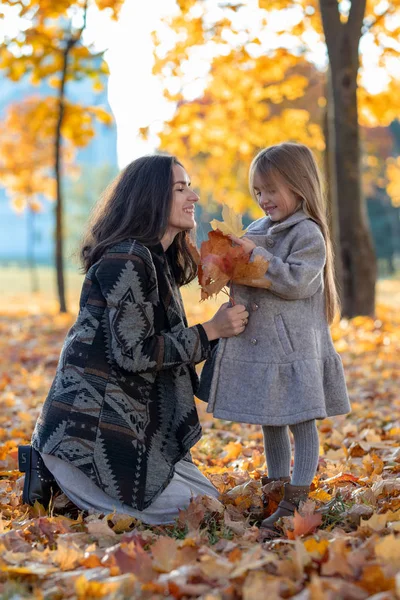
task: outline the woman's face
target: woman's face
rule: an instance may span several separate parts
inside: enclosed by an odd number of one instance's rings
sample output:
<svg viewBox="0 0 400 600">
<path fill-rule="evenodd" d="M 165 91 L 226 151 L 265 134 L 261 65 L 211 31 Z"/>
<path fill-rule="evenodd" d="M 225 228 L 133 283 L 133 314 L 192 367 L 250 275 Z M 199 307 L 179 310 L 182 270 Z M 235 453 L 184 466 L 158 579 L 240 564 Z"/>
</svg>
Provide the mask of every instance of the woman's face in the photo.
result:
<svg viewBox="0 0 400 600">
<path fill-rule="evenodd" d="M 173 167 L 173 177 L 172 200 L 171 212 L 169 216 L 168 228 L 172 232 L 177 233 L 195 228 L 195 203 L 199 200 L 199 196 L 192 190 L 190 180 L 185 170 L 182 166 L 175 164 Z"/>
<path fill-rule="evenodd" d="M 274 181 L 264 181 L 260 174 L 256 172 L 254 176 L 253 187 L 254 185 L 254 193 L 262 210 L 269 216 L 272 221 L 282 221 L 295 212 L 300 207 L 300 201 L 296 194 L 288 187 L 283 178 L 278 176 L 274 177 Z"/>
</svg>

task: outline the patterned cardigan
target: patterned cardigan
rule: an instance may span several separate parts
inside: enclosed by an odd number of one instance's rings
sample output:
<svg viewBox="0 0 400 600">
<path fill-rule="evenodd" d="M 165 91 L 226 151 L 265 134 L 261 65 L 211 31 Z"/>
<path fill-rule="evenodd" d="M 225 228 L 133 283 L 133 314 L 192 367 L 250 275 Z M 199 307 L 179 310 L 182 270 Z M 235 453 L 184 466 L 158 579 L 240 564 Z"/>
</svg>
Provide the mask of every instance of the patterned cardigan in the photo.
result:
<svg viewBox="0 0 400 600">
<path fill-rule="evenodd" d="M 79 316 L 66 337 L 53 383 L 33 433 L 32 444 L 38 451 L 56 456 L 78 468 L 107 494 L 139 510 L 146 509 L 165 488 L 173 476 L 175 463 L 184 457 L 202 435 L 193 396 L 199 383 L 193 366 L 209 356 L 210 345 L 202 325 L 188 327 L 180 293 L 171 273 L 167 257 L 160 245 L 148 248 L 133 240 L 126 240 L 112 247 L 87 273 L 81 295 Z"/>
</svg>

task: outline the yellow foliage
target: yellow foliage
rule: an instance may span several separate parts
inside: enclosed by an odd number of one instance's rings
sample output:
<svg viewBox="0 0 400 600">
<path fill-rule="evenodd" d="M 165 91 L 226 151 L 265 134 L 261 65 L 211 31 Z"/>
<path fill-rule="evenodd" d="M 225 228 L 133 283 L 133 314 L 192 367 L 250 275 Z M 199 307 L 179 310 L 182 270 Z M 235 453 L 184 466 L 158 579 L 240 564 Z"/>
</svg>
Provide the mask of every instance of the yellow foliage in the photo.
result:
<svg viewBox="0 0 400 600">
<path fill-rule="evenodd" d="M 213 200 L 234 207 L 237 212 L 244 213 L 249 211 L 255 217 L 261 215 L 257 206 L 250 197 L 247 187 L 248 167 L 256 151 L 265 146 L 290 139 L 304 142 L 316 150 L 323 150 L 324 144 L 320 125 L 314 122 L 307 110 L 285 107 L 292 105 L 294 100 L 302 97 L 308 83 L 307 78 L 293 70 L 302 60 L 281 49 L 270 55 L 252 59 L 244 48 L 240 50 L 233 50 L 226 56 L 220 56 L 213 61 L 209 84 L 202 98 L 189 102 L 183 102 L 160 136 L 160 147 L 182 158 L 192 177 L 201 183 L 201 191 L 209 205 Z M 280 110 L 276 109 L 275 104 L 284 105 Z"/>
<path fill-rule="evenodd" d="M 112 117 L 100 106 L 87 107 L 64 100 L 62 113 L 57 98 L 52 96 L 43 99 L 31 98 L 11 106 L 5 118 L 5 128 L 0 143 L 0 172 L 15 209 L 21 211 L 27 206 L 36 211 L 40 209 L 37 196 L 42 195 L 50 199 L 55 197 L 54 173 L 55 151 L 55 136 L 58 122 L 61 116 L 62 158 L 65 167 L 70 168 L 76 147 L 85 147 L 94 136 L 94 119 L 107 125 L 112 122 Z M 20 30 L 13 38 L 7 39 L 0 48 L 0 68 L 9 79 L 16 82 L 28 74 L 33 84 L 38 84 L 45 80 L 58 91 L 64 78 L 67 86 L 69 81 L 91 77 L 94 91 L 100 91 L 104 88 L 99 75 L 108 73 L 108 67 L 91 46 L 85 46 L 82 35 L 86 20 L 86 12 L 92 5 L 84 0 L 32 0 L 22 1 L 6 0 L 5 4 L 13 6 L 15 15 L 26 19 L 28 26 Z M 98 10 L 107 10 L 113 19 L 118 16 L 123 0 L 95 0 Z M 71 21 L 71 12 L 75 18 Z"/>
<path fill-rule="evenodd" d="M 386 89 L 378 94 L 371 94 L 360 86 L 358 90 L 358 98 L 360 107 L 359 116 L 360 124 L 368 127 L 387 126 L 394 120 L 400 117 L 400 108 L 398 103 L 393 99 L 400 97 L 400 80 L 391 80 Z"/>
<path fill-rule="evenodd" d="M 0 174 L 16 211 L 23 211 L 28 205 L 34 212 L 41 209 L 37 198 L 40 194 L 50 200 L 55 199 L 54 160 L 54 144 L 58 110 L 57 100 L 53 97 L 42 98 L 30 97 L 22 102 L 11 105 L 5 117 L 3 134 L 0 141 Z M 112 116 L 100 107 L 86 107 L 66 102 L 63 123 L 61 131 L 64 141 L 62 153 L 65 168 L 71 173 L 76 147 L 85 147 L 95 135 L 94 120 L 97 119 L 106 124 L 111 123 Z"/>
<path fill-rule="evenodd" d="M 400 156 L 395 159 L 389 159 L 387 162 L 387 169 L 386 173 L 388 181 L 387 192 L 391 198 L 393 205 L 399 207 L 400 205 Z"/>
<path fill-rule="evenodd" d="M 193 5 L 196 4 L 196 0 L 177 0 L 178 5 L 180 10 L 184 13 L 188 12 Z"/>
<path fill-rule="evenodd" d="M 165 85 L 165 98 L 177 103 L 176 114 L 166 123 L 160 138 L 161 148 L 177 155 L 184 161 L 194 179 L 199 181 L 205 201 L 212 211 L 213 203 L 226 203 L 239 212 L 248 212 L 251 217 L 261 216 L 247 191 L 247 175 L 249 162 L 260 148 L 286 140 L 303 142 L 319 153 L 324 151 L 325 145 L 321 129 L 322 111 L 327 103 L 322 84 L 316 96 L 312 90 L 323 76 L 319 73 L 309 79 L 304 74 L 304 65 L 308 64 L 304 52 L 292 52 L 293 44 L 303 44 L 307 49 L 307 37 L 311 33 L 316 40 L 324 41 L 319 0 L 260 0 L 247 19 L 246 3 L 230 0 L 220 5 L 218 11 L 209 11 L 206 4 L 200 0 L 182 0 L 178 3 L 181 11 L 177 16 L 164 18 L 164 23 L 169 26 L 173 46 L 166 51 L 157 33 L 154 34 L 155 58 L 154 73 L 158 74 Z M 358 96 L 360 124 L 369 127 L 387 124 L 400 116 L 400 104 L 392 100 L 400 96 L 400 82 L 391 76 L 387 89 L 375 96 L 362 88 L 362 73 L 370 67 L 367 53 L 361 60 Z M 380 66 L 385 67 L 387 60 L 395 55 L 394 41 L 400 36 L 400 27 L 390 18 L 400 7 L 400 0 L 389 0 L 383 15 L 381 0 L 368 0 L 365 15 L 365 24 L 380 53 Z M 192 60 L 199 56 L 203 62 L 205 55 L 209 57 L 209 70 L 204 89 L 195 100 L 186 101 L 185 88 Z M 364 186 L 364 193 L 369 193 L 379 180 L 384 184 L 382 161 L 370 167 Z M 273 11 L 286 11 L 289 17 L 277 25 Z M 280 49 L 272 50 L 270 40 L 282 34 L 282 43 Z M 341 17 L 343 24 L 347 23 L 348 15 L 343 13 Z M 240 27 L 237 17 L 240 13 Z"/>
<path fill-rule="evenodd" d="M 11 198 L 15 210 L 21 211 L 32 202 L 37 202 L 37 196 L 42 195 L 50 199 L 48 181 L 51 176 L 51 168 L 53 160 L 53 151 L 52 146 L 49 142 L 49 123 L 52 123 L 53 133 L 55 124 L 54 117 L 54 100 L 52 108 L 49 102 L 36 97 L 31 97 L 21 103 L 11 105 L 6 115 L 4 123 L 4 131 L 0 143 L 0 170 L 3 182 Z M 66 159 L 71 158 L 71 149 L 66 147 L 65 154 Z"/>
<path fill-rule="evenodd" d="M 34 4 L 38 4 L 38 12 L 43 19 L 48 18 L 58 18 L 65 14 L 67 10 L 71 8 L 71 5 L 75 4 L 74 0 L 56 0 L 58 1 L 50 0 L 41 0 Z"/>
<path fill-rule="evenodd" d="M 123 4 L 124 0 L 94 0 L 99 10 L 108 10 L 111 14 L 112 18 L 115 20 L 118 18 L 120 10 Z"/>
<path fill-rule="evenodd" d="M 95 117 L 96 117 L 97 120 L 106 125 L 111 125 L 113 122 L 113 118 L 111 114 L 109 112 L 102 108 L 98 106 L 94 106 L 87 108 L 88 112 Z"/>
</svg>

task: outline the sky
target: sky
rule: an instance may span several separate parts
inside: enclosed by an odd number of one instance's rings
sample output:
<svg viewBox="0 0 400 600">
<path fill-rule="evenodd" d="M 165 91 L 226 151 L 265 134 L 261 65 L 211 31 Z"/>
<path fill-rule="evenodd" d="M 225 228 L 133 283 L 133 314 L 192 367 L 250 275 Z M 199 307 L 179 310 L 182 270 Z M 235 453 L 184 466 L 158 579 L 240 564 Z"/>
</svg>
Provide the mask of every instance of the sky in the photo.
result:
<svg viewBox="0 0 400 600">
<path fill-rule="evenodd" d="M 116 120 L 118 135 L 118 159 L 121 168 L 136 157 L 154 150 L 157 144 L 156 131 L 161 129 L 163 122 L 172 116 L 174 107 L 163 98 L 161 83 L 152 75 L 153 55 L 151 32 L 161 27 L 161 20 L 163 16 L 174 14 L 177 10 L 175 0 L 125 0 L 118 22 L 111 22 L 105 11 L 100 13 L 95 7 L 89 11 L 85 35 L 86 41 L 93 42 L 98 50 L 106 50 L 105 56 L 110 68 L 110 74 L 108 90 L 110 104 Z M 368 58 L 368 70 L 365 74 L 363 82 L 371 93 L 376 93 L 385 87 L 387 77 L 382 69 L 377 68 L 378 56 L 368 37 L 364 36 L 361 48 Z M 194 97 L 202 88 L 208 64 L 207 56 L 197 58 L 190 70 L 190 81 L 186 88 L 188 97 Z M 311 49 L 310 57 L 319 67 L 326 63 L 325 46 L 310 36 L 307 43 Z M 269 18 L 268 48 L 277 47 L 283 42 L 270 29 L 279 29 L 282 22 L 282 10 Z M 12 34 L 20 25 L 10 9 L 9 15 L 0 24 L 0 42 L 2 33 Z M 260 27 L 256 0 L 247 0 L 245 4 L 249 21 L 255 14 L 254 27 Z M 153 133 L 148 142 L 139 139 L 138 128 L 150 125 Z M 170 41 L 164 31 L 166 45 Z M 266 34 L 260 28 L 260 37 Z"/>
<path fill-rule="evenodd" d="M 118 23 L 110 22 L 107 17 L 98 13 L 88 20 L 88 38 L 107 49 L 105 56 L 110 68 L 109 89 L 109 101 L 116 120 L 118 133 L 118 159 L 121 168 L 140 155 L 153 151 L 157 142 L 154 136 L 147 142 L 139 139 L 138 128 L 152 124 L 154 128 L 161 128 L 163 122 L 172 114 L 172 108 L 164 99 L 160 82 L 152 75 L 153 51 L 151 32 L 158 27 L 161 17 L 175 10 L 174 0 L 127 0 L 122 8 Z"/>
</svg>

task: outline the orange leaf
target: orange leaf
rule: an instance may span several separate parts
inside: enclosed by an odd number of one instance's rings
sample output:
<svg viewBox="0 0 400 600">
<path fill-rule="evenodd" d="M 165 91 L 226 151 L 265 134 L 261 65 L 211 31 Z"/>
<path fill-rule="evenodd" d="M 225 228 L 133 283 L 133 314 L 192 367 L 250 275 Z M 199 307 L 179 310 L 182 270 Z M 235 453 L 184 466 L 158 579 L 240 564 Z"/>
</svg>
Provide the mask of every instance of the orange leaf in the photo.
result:
<svg viewBox="0 0 400 600">
<path fill-rule="evenodd" d="M 359 477 L 357 477 L 349 473 L 343 473 L 345 474 L 340 474 L 334 477 L 324 480 L 323 483 L 328 483 L 336 485 L 343 483 L 358 483 L 359 479 Z"/>
<path fill-rule="evenodd" d="M 270 263 L 261 256 L 256 255 L 253 262 L 236 262 L 234 266 L 234 271 L 232 279 L 234 282 L 243 285 L 247 285 L 253 287 L 257 287 L 267 289 L 271 286 L 271 282 L 264 277 Z"/>
<path fill-rule="evenodd" d="M 208 239 L 201 244 L 199 272 L 198 271 L 199 282 L 203 292 L 202 297 L 207 298 L 215 294 L 218 294 L 229 281 L 233 281 L 245 285 L 268 288 L 270 284 L 264 277 L 266 271 L 269 263 L 261 257 L 257 257 L 253 262 L 250 262 L 250 254 L 244 252 L 240 245 L 233 246 L 231 240 L 218 229 L 208 234 Z"/>
<path fill-rule="evenodd" d="M 295 539 L 298 537 L 312 533 L 322 522 L 322 514 L 314 512 L 315 504 L 309 500 L 301 507 L 300 511 L 295 511 L 293 519 L 294 530 L 287 530 L 287 535 L 289 539 Z"/>
<path fill-rule="evenodd" d="M 189 506 L 184 510 L 180 510 L 179 513 L 178 521 L 180 525 L 187 525 L 190 531 L 197 530 L 199 526 L 205 515 L 206 509 L 202 503 L 200 496 L 196 498 L 191 498 Z"/>
</svg>

